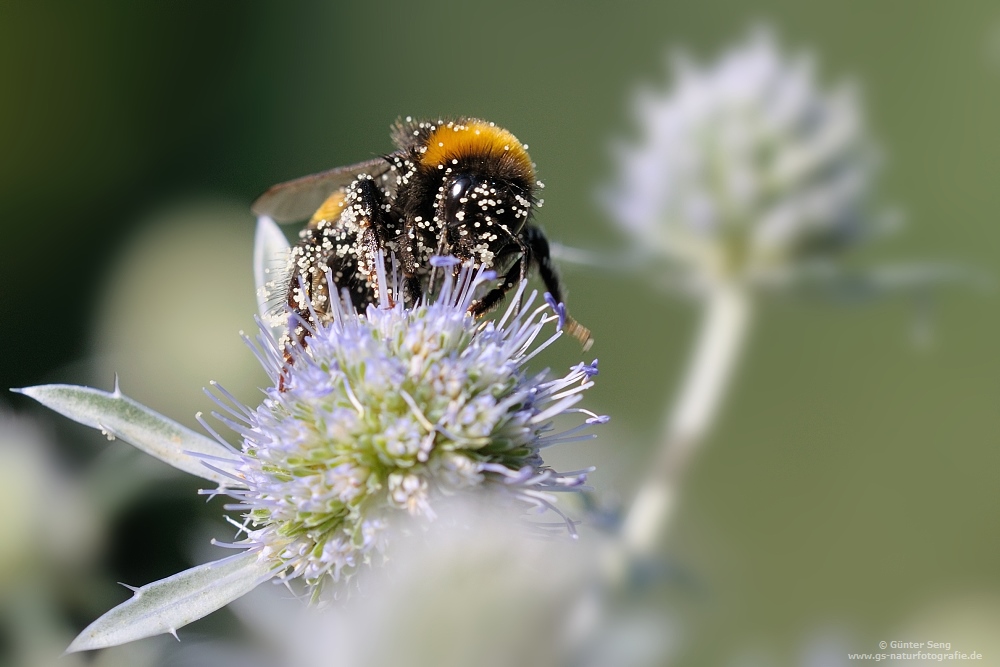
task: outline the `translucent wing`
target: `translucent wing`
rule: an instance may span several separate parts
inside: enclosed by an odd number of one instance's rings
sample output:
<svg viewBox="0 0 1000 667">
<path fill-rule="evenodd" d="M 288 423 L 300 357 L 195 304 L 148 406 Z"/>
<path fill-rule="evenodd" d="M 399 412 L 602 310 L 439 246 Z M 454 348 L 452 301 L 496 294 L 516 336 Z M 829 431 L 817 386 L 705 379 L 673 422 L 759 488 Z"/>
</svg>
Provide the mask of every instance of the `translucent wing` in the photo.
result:
<svg viewBox="0 0 1000 667">
<path fill-rule="evenodd" d="M 365 173 L 377 178 L 388 172 L 391 164 L 384 158 L 380 157 L 351 165 L 335 168 L 282 183 L 273 186 L 256 199 L 251 208 L 256 216 L 268 216 L 280 223 L 291 223 L 309 218 L 331 194 L 348 185 L 360 174 Z"/>
</svg>

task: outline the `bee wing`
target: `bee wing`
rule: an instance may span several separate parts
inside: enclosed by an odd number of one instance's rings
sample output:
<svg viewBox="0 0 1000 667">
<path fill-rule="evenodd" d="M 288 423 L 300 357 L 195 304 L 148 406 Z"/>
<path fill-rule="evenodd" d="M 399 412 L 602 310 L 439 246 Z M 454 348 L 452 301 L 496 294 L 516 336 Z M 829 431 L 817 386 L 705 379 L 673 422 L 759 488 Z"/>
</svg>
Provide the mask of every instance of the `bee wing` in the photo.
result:
<svg viewBox="0 0 1000 667">
<path fill-rule="evenodd" d="M 380 157 L 355 164 L 331 169 L 275 185 L 270 188 L 256 199 L 250 208 L 256 216 L 268 216 L 280 223 L 288 223 L 308 219 L 329 196 L 348 185 L 359 175 L 365 173 L 377 178 L 389 171 L 390 165 L 385 159 Z"/>
</svg>

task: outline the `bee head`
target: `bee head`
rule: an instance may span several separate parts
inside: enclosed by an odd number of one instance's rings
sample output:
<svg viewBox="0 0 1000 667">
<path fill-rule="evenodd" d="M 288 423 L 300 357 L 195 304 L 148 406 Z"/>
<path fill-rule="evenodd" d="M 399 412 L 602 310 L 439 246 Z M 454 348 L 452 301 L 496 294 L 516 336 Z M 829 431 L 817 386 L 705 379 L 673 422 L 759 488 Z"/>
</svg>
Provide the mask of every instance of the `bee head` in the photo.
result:
<svg viewBox="0 0 1000 667">
<path fill-rule="evenodd" d="M 448 177 L 442 183 L 436 218 L 445 228 L 467 230 L 472 234 L 488 233 L 492 227 L 498 226 L 512 234 L 517 234 L 524 225 L 530 213 L 532 204 L 530 195 L 521 184 L 503 178 L 472 172 L 459 172 Z"/>
</svg>

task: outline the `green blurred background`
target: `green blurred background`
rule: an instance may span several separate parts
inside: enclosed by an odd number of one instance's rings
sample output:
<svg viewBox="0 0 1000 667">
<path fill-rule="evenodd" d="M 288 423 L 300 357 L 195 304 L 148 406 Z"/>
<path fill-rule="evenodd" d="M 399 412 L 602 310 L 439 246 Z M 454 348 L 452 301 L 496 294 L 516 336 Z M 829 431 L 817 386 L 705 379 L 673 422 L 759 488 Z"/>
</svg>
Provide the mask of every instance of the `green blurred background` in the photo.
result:
<svg viewBox="0 0 1000 667">
<path fill-rule="evenodd" d="M 788 50 L 815 52 L 825 81 L 855 78 L 862 84 L 873 130 L 887 154 L 883 198 L 906 212 L 904 232 L 857 257 L 861 263 L 890 259 L 952 259 L 1000 276 L 1000 4 L 897 1 L 890 2 L 478 3 L 41 3 L 0 3 L 0 336 L 0 377 L 5 388 L 71 380 L 109 388 L 117 371 L 128 394 L 186 423 L 211 406 L 198 390 L 213 378 L 252 401 L 263 378 L 236 333 L 253 328 L 250 201 L 274 182 L 389 151 L 388 127 L 397 116 L 475 115 L 494 120 L 528 143 L 547 189 L 538 220 L 553 240 L 586 248 L 620 248 L 624 240 L 595 204 L 594 190 L 611 174 L 608 142 L 629 131 L 629 97 L 639 84 L 665 82 L 665 54 L 678 46 L 710 59 L 760 21 L 771 24 Z M 721 422 L 693 470 L 666 554 L 696 585 L 664 594 L 682 629 L 674 665 L 798 665 L 823 652 L 874 651 L 880 639 L 949 641 L 1000 665 L 1000 349 L 1000 320 L 995 295 L 953 288 L 934 298 L 934 339 L 930 346 L 912 345 L 913 304 L 895 299 L 861 306 L 785 300 L 764 305 Z M 570 468 L 598 463 L 592 482 L 604 497 L 628 502 L 651 452 L 691 340 L 697 312 L 636 278 L 565 266 L 571 309 L 595 334 L 602 373 L 587 406 L 614 417 L 595 442 L 558 451 L 557 462 Z M 39 419 L 71 472 L 121 457 L 138 489 L 120 491 L 105 545 L 85 575 L 140 584 L 190 565 L 191 513 L 216 521 L 222 510 L 193 496 L 198 483 L 132 460 L 98 437 L 10 394 L 0 404 Z M 75 630 L 125 595 L 67 583 L 68 626 Z M 578 359 L 571 340 L 545 359 L 557 369 Z M 0 648 L 14 644 L 9 630 L 0 630 Z M 207 633 L 224 619 L 192 627 Z"/>
</svg>

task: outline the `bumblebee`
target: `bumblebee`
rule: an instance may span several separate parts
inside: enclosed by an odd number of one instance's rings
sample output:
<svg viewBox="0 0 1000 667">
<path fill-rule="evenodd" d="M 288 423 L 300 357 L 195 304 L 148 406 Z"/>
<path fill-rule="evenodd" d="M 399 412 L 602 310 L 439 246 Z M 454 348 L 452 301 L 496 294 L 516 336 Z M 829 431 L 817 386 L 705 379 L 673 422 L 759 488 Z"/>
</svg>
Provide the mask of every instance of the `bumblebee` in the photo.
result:
<svg viewBox="0 0 1000 667">
<path fill-rule="evenodd" d="M 256 200 L 251 208 L 257 216 L 269 216 L 281 224 L 310 218 L 291 253 L 285 298 L 293 317 L 309 325 L 329 314 L 328 271 L 339 288 L 347 290 L 358 312 L 378 301 L 380 289 L 411 307 L 433 288 L 435 270 L 430 257 L 447 255 L 495 270 L 498 281 L 469 307 L 475 317 L 495 309 L 534 267 L 556 303 L 563 303 L 563 289 L 550 256 L 549 245 L 542 231 L 532 223 L 533 210 L 540 204 L 536 193 L 541 186 L 526 148 L 512 133 L 490 122 L 472 118 L 418 122 L 408 118 L 392 126 L 393 152 L 361 163 L 333 169 L 273 186 Z M 379 285 L 379 257 L 387 264 L 394 255 L 402 268 L 402 294 L 393 294 L 391 285 Z M 567 330 L 589 348 L 590 332 L 567 316 Z M 305 335 L 305 326 L 290 327 L 288 345 L 300 345 Z"/>
</svg>

